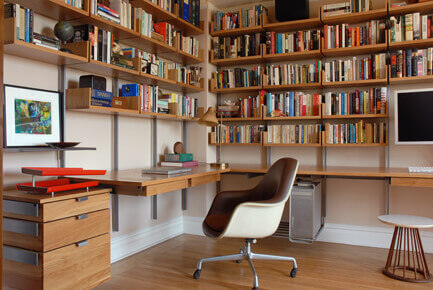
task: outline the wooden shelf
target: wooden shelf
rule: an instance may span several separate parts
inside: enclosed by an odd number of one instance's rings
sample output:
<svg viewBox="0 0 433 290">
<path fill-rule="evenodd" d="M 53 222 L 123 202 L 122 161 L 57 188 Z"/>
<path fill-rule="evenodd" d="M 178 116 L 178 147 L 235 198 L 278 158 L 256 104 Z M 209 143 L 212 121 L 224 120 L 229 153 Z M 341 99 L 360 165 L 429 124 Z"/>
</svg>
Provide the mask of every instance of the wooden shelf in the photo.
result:
<svg viewBox="0 0 433 290">
<path fill-rule="evenodd" d="M 183 92 L 195 93 L 199 92 L 203 92 L 204 90 L 203 86 L 200 87 L 189 84 L 186 84 L 178 82 L 175 84 L 181 88 Z"/>
<path fill-rule="evenodd" d="M 333 57 L 348 56 L 359 55 L 370 54 L 386 52 L 388 48 L 386 43 L 381 44 L 367 45 L 352 47 L 341 48 L 323 49 L 322 52 L 325 57 Z"/>
<path fill-rule="evenodd" d="M 252 34 L 252 33 L 263 32 L 264 30 L 265 29 L 261 26 L 255 26 L 253 27 L 239 28 L 227 30 L 213 31 L 209 32 L 212 37 L 222 37 L 239 35 Z"/>
<path fill-rule="evenodd" d="M 264 23 L 263 27 L 266 31 L 285 32 L 293 31 L 298 30 L 304 30 L 321 27 L 322 23 L 319 17 L 307 19 L 292 21 L 281 22 L 271 23 L 267 22 L 267 17 L 264 17 Z"/>
<path fill-rule="evenodd" d="M 271 121 L 286 120 L 294 120 L 298 121 L 305 120 L 320 120 L 321 118 L 321 116 L 319 115 L 317 116 L 294 116 L 288 117 L 290 116 L 274 117 L 265 117 L 262 119 Z"/>
<path fill-rule="evenodd" d="M 266 52 L 263 56 L 263 59 L 267 61 L 277 62 L 280 61 L 286 61 L 299 60 L 310 59 L 321 58 L 322 54 L 320 50 L 313 50 L 311 51 L 295 52 L 291 53 L 271 54 L 266 54 Z"/>
<path fill-rule="evenodd" d="M 110 21 L 98 15 L 90 14 L 90 17 L 70 22 L 75 25 L 77 22 L 83 24 L 89 24 L 94 25 L 101 29 L 112 32 L 113 36 L 115 40 L 122 40 L 132 38 L 139 38 L 140 34 L 136 31 L 127 28 L 119 24 Z"/>
<path fill-rule="evenodd" d="M 195 56 L 185 52 L 179 49 L 175 49 L 175 53 L 160 53 L 161 58 L 162 57 L 173 61 L 179 63 L 186 65 L 195 64 L 199 64 L 204 62 L 203 54 L 203 50 L 199 51 L 199 56 Z"/>
<path fill-rule="evenodd" d="M 263 86 L 263 89 L 268 90 L 276 91 L 287 90 L 303 90 L 301 89 L 308 90 L 318 89 L 322 88 L 322 86 L 320 82 L 316 82 L 318 83 L 297 84 L 280 85 L 276 86 L 271 86 L 267 85 Z"/>
<path fill-rule="evenodd" d="M 345 119 L 357 119 L 376 118 L 387 118 L 388 116 L 388 114 L 353 114 L 351 115 L 322 115 L 322 119 Z"/>
<path fill-rule="evenodd" d="M 221 147 L 222 146 L 246 146 L 251 147 L 262 146 L 262 143 L 221 143 Z M 217 146 L 220 145 L 219 143 L 210 143 L 209 145 Z"/>
<path fill-rule="evenodd" d="M 149 74 L 145 73 L 141 73 L 141 83 L 143 83 L 149 85 L 156 85 L 163 89 L 166 89 L 179 90 L 180 88 L 175 81 L 169 79 L 163 78 Z"/>
<path fill-rule="evenodd" d="M 177 53 L 177 49 L 165 43 L 151 38 L 144 35 L 138 35 L 140 36 L 130 37 L 132 38 L 120 39 L 121 43 L 143 50 L 150 53 L 159 54 L 175 54 Z M 164 58 L 170 58 L 164 56 Z"/>
<path fill-rule="evenodd" d="M 386 7 L 381 9 L 377 9 L 369 11 L 341 14 L 343 15 L 327 16 L 329 17 L 321 16 L 321 20 L 323 24 L 332 25 L 345 23 L 352 24 L 360 23 L 365 22 L 370 20 L 374 20 L 381 19 L 387 17 L 387 11 Z M 321 14 L 323 15 L 323 9 Z"/>
<path fill-rule="evenodd" d="M 56 65 L 70 65 L 74 64 L 87 63 L 87 55 L 86 57 L 74 54 L 70 54 L 65 52 L 59 51 L 41 46 L 32 43 L 28 43 L 20 40 L 13 39 L 12 42 L 6 43 L 5 41 L 4 49 L 4 53 L 7 54 L 43 62 Z"/>
<path fill-rule="evenodd" d="M 391 16 L 399 15 L 417 12 L 421 12 L 421 14 L 427 14 L 433 12 L 433 2 L 427 1 L 429 2 L 416 3 L 412 4 L 408 4 L 404 6 L 396 7 L 391 7 L 391 5 L 389 2 L 389 8 L 388 15 Z"/>
<path fill-rule="evenodd" d="M 156 4 L 151 2 L 152 1 L 144 0 L 131 0 L 133 1 L 129 1 L 135 6 L 133 7 L 141 8 L 146 11 L 146 13 L 152 14 L 152 20 L 155 22 L 160 22 L 177 19 L 177 17 L 175 14 L 168 11 L 162 8 Z"/>
<path fill-rule="evenodd" d="M 429 38 L 431 39 L 422 39 L 409 41 L 395 42 L 389 42 L 389 50 L 411 49 L 421 49 L 431 47 L 433 47 L 433 38 Z"/>
<path fill-rule="evenodd" d="M 211 58 L 210 63 L 214 65 L 222 67 L 223 66 L 228 66 L 239 65 L 250 64 L 263 63 L 264 61 L 262 55 L 258 55 L 252 56 L 233 58 L 223 59 L 214 59 L 211 51 Z"/>
<path fill-rule="evenodd" d="M 64 0 L 12 0 L 7 2 L 9 2 L 18 4 L 30 9 L 34 10 L 35 13 L 45 16 L 52 19 L 61 20 L 70 20 L 89 16 L 89 12 L 88 1 L 84 1 L 84 9 L 80 9 L 68 4 L 66 4 Z"/>
<path fill-rule="evenodd" d="M 266 147 L 321 147 L 321 144 L 317 143 L 308 143 L 304 144 L 294 143 L 286 143 L 288 144 L 282 143 L 264 143 L 263 146 Z"/>
<path fill-rule="evenodd" d="M 211 93 L 220 93 L 225 94 L 232 93 L 251 92 L 255 92 L 260 90 L 263 88 L 260 86 L 254 86 L 250 87 L 246 87 L 228 88 L 224 88 L 220 89 L 212 88 L 210 90 Z"/>
<path fill-rule="evenodd" d="M 398 78 L 392 78 L 390 77 L 389 81 L 390 85 L 410 84 L 424 83 L 433 81 L 433 75 L 428 75 L 426 76 L 417 76 Z"/>
<path fill-rule="evenodd" d="M 204 22 L 200 20 L 200 27 L 196 27 L 196 26 L 190 23 L 179 17 L 175 18 L 177 19 L 167 21 L 174 25 L 176 30 L 181 30 L 188 35 L 199 35 L 204 34 Z"/>
<path fill-rule="evenodd" d="M 227 122 L 239 122 L 256 121 L 261 121 L 264 119 L 261 117 L 236 117 L 232 118 L 223 118 L 222 117 L 222 123 Z M 218 119 L 220 122 L 221 120 L 220 118 L 219 118 Z"/>
<path fill-rule="evenodd" d="M 377 143 L 360 143 L 338 144 L 327 144 L 325 143 L 321 145 L 324 147 L 383 147 L 387 146 L 387 144 Z"/>
<path fill-rule="evenodd" d="M 388 83 L 387 78 L 383 78 L 385 79 L 374 79 L 364 80 L 350 81 L 330 82 L 324 82 L 322 83 L 323 87 L 328 88 L 334 88 L 353 87 L 372 86 L 381 85 L 385 85 Z"/>
</svg>

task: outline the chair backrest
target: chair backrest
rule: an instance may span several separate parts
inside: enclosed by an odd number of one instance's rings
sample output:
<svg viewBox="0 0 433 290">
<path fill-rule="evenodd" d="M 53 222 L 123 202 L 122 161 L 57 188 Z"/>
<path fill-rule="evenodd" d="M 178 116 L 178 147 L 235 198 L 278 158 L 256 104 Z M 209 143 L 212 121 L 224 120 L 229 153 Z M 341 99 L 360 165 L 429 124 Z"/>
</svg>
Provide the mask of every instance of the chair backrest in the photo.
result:
<svg viewBox="0 0 433 290">
<path fill-rule="evenodd" d="M 298 166 L 298 160 L 291 158 L 281 158 L 273 164 L 257 186 L 253 190 L 255 196 L 254 200 L 261 200 L 274 203 L 278 202 L 287 201 L 289 197 L 292 186 L 295 180 Z"/>
</svg>

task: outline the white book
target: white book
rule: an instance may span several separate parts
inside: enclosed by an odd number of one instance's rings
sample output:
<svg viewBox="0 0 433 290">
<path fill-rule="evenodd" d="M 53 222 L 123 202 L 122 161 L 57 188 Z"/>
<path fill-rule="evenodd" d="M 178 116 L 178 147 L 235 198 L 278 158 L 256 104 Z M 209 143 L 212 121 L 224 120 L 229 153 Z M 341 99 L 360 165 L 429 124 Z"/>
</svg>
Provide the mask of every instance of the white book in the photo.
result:
<svg viewBox="0 0 433 290">
<path fill-rule="evenodd" d="M 422 64 L 423 72 L 423 76 L 427 76 L 427 60 L 428 56 L 427 49 L 423 49 L 422 58 Z"/>
<path fill-rule="evenodd" d="M 427 25 L 428 21 L 428 17 L 427 15 L 423 15 L 422 18 L 422 24 L 421 28 L 422 34 L 422 39 L 427 39 L 427 35 L 428 29 Z"/>
<path fill-rule="evenodd" d="M 414 13 L 413 14 L 413 39 L 416 40 L 421 38 L 420 23 L 420 13 L 418 12 Z"/>
<path fill-rule="evenodd" d="M 401 42 L 402 40 L 402 25 L 401 20 L 397 22 L 395 18 L 394 19 L 394 38 L 395 42 Z"/>
<path fill-rule="evenodd" d="M 107 58 L 106 62 L 109 64 L 111 64 L 111 58 L 112 42 L 112 35 L 110 31 L 108 31 L 107 34 L 107 50 L 106 52 Z"/>
<path fill-rule="evenodd" d="M 377 22 L 378 21 L 375 20 L 371 21 L 371 36 L 372 34 L 371 38 L 372 42 L 371 44 L 377 44 Z"/>
</svg>

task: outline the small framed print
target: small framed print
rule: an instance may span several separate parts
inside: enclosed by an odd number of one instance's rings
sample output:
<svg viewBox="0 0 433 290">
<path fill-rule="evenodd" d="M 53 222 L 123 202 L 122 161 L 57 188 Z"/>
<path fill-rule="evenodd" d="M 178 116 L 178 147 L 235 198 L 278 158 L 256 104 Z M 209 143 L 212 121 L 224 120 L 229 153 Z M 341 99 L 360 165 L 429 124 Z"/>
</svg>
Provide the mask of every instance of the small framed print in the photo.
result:
<svg viewBox="0 0 433 290">
<path fill-rule="evenodd" d="M 62 94 L 58 92 L 21 87 L 9 85 L 4 85 L 4 92 L 5 97 L 4 114 L 5 121 L 4 132 L 4 148 L 29 147 L 45 147 L 47 142 L 63 142 L 63 111 Z"/>
<path fill-rule="evenodd" d="M 142 59 L 141 62 L 141 68 L 143 73 L 148 73 L 149 69 L 148 71 L 148 61 L 144 59 Z"/>
<path fill-rule="evenodd" d="M 153 63 L 148 64 L 150 65 L 150 74 L 153 75 L 157 76 L 158 74 L 158 65 Z"/>
</svg>

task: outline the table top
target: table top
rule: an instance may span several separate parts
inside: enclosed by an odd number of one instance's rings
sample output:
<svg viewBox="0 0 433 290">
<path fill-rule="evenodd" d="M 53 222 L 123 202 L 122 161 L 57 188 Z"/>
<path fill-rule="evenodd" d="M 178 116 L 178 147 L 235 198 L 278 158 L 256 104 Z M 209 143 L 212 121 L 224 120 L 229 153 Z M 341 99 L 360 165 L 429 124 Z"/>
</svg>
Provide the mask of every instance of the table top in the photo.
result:
<svg viewBox="0 0 433 290">
<path fill-rule="evenodd" d="M 86 176 L 70 176 L 70 178 L 76 181 L 91 180 L 97 180 L 102 184 L 113 185 L 144 186 L 155 185 L 168 182 L 176 181 L 205 176 L 229 172 L 229 169 L 212 168 L 207 164 L 202 163 L 195 167 L 191 167 L 192 171 L 187 173 L 166 175 L 164 174 L 143 174 L 142 171 L 145 168 L 127 170 L 109 171 L 104 175 Z"/>
<path fill-rule="evenodd" d="M 386 224 L 387 224 L 400 227 L 413 228 L 432 228 L 433 226 L 433 219 L 429 218 L 410 215 L 402 215 L 394 214 L 392 215 L 384 215 L 378 216 L 378 219 L 382 222 Z"/>
</svg>

